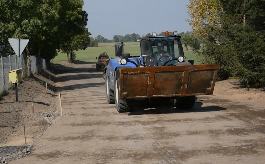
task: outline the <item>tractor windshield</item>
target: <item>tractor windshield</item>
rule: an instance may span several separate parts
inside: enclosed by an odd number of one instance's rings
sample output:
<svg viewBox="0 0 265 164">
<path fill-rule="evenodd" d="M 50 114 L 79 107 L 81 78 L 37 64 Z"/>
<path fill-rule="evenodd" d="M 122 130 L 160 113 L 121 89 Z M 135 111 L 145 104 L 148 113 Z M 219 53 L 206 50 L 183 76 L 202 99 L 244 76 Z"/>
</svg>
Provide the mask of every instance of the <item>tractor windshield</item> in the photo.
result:
<svg viewBox="0 0 265 164">
<path fill-rule="evenodd" d="M 182 45 L 181 45 L 179 37 L 152 37 L 141 41 L 141 49 L 142 55 L 145 55 L 155 57 L 157 61 L 159 66 L 164 65 L 167 61 L 172 60 L 169 64 L 174 64 L 178 61 L 171 59 L 174 59 L 180 56 L 181 56 L 185 55 L 183 53 Z"/>
</svg>

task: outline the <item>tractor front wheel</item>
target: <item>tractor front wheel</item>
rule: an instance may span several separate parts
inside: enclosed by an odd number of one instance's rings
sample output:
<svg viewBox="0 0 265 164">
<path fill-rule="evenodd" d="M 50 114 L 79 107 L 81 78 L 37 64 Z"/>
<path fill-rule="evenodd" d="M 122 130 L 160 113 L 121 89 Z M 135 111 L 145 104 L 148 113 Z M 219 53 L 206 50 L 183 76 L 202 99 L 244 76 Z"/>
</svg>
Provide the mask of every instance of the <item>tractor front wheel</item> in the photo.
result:
<svg viewBox="0 0 265 164">
<path fill-rule="evenodd" d="M 114 104 L 115 103 L 114 98 L 114 94 L 112 90 L 110 89 L 109 85 L 108 76 L 106 76 L 105 81 L 106 92 L 107 102 L 109 104 Z"/>
<path fill-rule="evenodd" d="M 127 112 L 131 111 L 129 103 L 131 101 L 127 99 L 120 99 L 119 94 L 120 90 L 119 85 L 119 78 L 117 77 L 115 77 L 115 85 L 114 89 L 115 87 L 114 92 L 115 102 L 117 110 L 120 113 Z"/>
<path fill-rule="evenodd" d="M 175 99 L 174 100 L 174 106 L 178 109 L 189 109 L 193 108 L 194 104 L 196 100 L 195 96 L 187 96 L 185 97 L 179 97 Z"/>
</svg>

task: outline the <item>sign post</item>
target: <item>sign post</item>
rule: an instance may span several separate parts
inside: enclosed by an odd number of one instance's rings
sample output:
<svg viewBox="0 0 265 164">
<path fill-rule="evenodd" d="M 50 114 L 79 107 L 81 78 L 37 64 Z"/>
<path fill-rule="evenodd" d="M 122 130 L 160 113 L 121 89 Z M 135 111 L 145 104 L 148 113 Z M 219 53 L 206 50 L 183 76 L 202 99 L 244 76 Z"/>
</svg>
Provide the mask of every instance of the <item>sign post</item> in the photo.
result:
<svg viewBox="0 0 265 164">
<path fill-rule="evenodd" d="M 10 44 L 15 52 L 16 55 L 19 56 L 20 56 L 25 48 L 29 41 L 29 39 L 12 38 L 11 38 L 8 39 Z M 17 81 L 13 84 L 15 85 L 16 97 L 16 102 L 18 102 L 18 83 Z"/>
</svg>

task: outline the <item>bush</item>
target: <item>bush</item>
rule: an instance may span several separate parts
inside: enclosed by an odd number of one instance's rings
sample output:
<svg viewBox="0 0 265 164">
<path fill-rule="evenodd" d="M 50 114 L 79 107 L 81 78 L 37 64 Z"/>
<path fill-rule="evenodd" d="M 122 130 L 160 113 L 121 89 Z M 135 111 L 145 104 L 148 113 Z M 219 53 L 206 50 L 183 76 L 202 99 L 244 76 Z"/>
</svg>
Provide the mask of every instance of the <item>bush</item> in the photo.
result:
<svg viewBox="0 0 265 164">
<path fill-rule="evenodd" d="M 202 63 L 215 64 L 220 64 L 219 77 L 222 79 L 226 79 L 230 77 L 239 77 L 244 84 L 248 87 L 265 87 L 265 31 L 254 31 L 250 26 L 236 25 L 230 25 L 225 28 L 213 31 L 210 33 L 210 37 L 205 41 L 200 53 L 202 59 Z"/>
</svg>

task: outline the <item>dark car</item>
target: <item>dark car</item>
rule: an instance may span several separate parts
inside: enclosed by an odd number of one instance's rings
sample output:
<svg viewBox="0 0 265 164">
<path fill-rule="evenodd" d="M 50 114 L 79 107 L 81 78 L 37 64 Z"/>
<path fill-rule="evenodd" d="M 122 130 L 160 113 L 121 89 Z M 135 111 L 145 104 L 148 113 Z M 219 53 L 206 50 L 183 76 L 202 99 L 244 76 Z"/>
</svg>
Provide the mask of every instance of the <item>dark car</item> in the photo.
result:
<svg viewBox="0 0 265 164">
<path fill-rule="evenodd" d="M 109 57 L 106 52 L 105 52 L 101 54 L 97 57 L 95 58 L 99 60 L 97 61 L 96 66 L 96 70 L 98 71 L 103 68 L 105 68 L 106 64 L 107 66 L 107 62 L 109 59 Z"/>
</svg>

